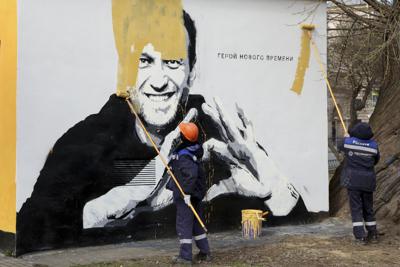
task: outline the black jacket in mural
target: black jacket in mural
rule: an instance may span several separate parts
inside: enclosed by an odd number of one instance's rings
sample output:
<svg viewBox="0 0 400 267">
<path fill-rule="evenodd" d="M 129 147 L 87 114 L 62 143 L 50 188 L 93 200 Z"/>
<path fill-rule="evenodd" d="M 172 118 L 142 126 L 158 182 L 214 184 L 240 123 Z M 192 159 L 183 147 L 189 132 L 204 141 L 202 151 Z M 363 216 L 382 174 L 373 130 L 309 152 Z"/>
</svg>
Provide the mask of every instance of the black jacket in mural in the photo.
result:
<svg viewBox="0 0 400 267">
<path fill-rule="evenodd" d="M 341 146 L 341 150 L 345 152 L 345 161 L 341 176 L 341 185 L 351 190 L 374 191 L 376 186 L 376 175 L 373 167 L 378 163 L 380 156 L 378 145 L 373 139 L 372 141 L 373 134 L 372 130 L 367 123 L 358 123 L 349 131 L 350 137 L 345 138 L 343 145 Z"/>
<path fill-rule="evenodd" d="M 150 160 L 156 158 L 156 153 L 153 148 L 142 143 L 136 133 L 135 128 L 135 120 L 125 100 L 114 95 L 113 94 L 98 114 L 91 115 L 71 128 L 56 142 L 45 163 L 35 184 L 32 194 L 23 205 L 17 215 L 17 248 L 24 251 L 61 246 L 76 243 L 82 233 L 82 215 L 84 206 L 87 202 L 105 194 L 112 188 L 128 183 L 133 177 L 117 176 L 113 174 L 113 164 L 119 160 Z M 206 138 L 213 137 L 218 139 L 217 127 L 213 127 L 213 122 L 202 113 L 201 104 L 205 102 L 203 97 L 199 95 L 191 95 L 186 106 L 186 110 L 180 110 L 175 123 L 168 131 L 174 129 L 189 109 L 195 106 L 199 113 L 197 118 L 200 129 L 199 141 L 203 142 Z M 230 174 L 229 168 L 219 168 L 214 173 L 219 180 L 228 178 Z"/>
<path fill-rule="evenodd" d="M 186 142 L 179 146 L 173 154 L 170 164 L 172 170 L 180 185 L 182 189 L 186 195 L 191 195 L 191 197 L 201 201 L 204 197 L 206 192 L 206 180 L 204 171 L 200 163 L 200 161 L 203 155 L 203 151 L 202 147 L 198 144 L 191 144 Z M 173 191 L 174 198 L 178 198 L 182 197 L 181 193 L 171 177 L 167 185 L 167 188 Z"/>
</svg>

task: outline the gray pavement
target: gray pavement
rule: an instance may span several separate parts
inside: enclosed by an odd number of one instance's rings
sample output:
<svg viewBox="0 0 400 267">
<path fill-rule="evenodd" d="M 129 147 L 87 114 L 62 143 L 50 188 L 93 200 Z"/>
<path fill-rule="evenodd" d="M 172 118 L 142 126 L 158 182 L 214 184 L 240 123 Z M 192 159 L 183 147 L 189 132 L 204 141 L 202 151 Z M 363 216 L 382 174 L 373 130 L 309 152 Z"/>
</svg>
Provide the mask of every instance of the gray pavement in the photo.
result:
<svg viewBox="0 0 400 267">
<path fill-rule="evenodd" d="M 18 259 L 12 257 L 8 257 L 1 253 L 0 254 L 0 267 L 31 267 L 35 266 L 33 262 L 30 262 L 26 260 Z"/>
<path fill-rule="evenodd" d="M 2 256 L 0 258 L 0 267 L 39 266 L 62 267 L 67 267 L 80 264 L 85 264 L 116 261 L 142 258 L 156 256 L 170 256 L 175 255 L 178 251 L 178 242 L 176 238 L 151 240 L 110 245 L 77 248 L 71 249 L 55 250 L 26 254 L 16 259 Z M 270 243 L 276 242 L 288 235 L 306 235 L 343 236 L 351 235 L 352 231 L 350 221 L 346 222 L 336 218 L 328 218 L 322 222 L 304 225 L 296 225 L 273 227 L 267 227 L 263 229 L 262 236 L 256 240 L 246 240 L 241 237 L 241 231 L 231 231 L 209 234 L 210 243 L 213 250 L 223 250 Z"/>
</svg>

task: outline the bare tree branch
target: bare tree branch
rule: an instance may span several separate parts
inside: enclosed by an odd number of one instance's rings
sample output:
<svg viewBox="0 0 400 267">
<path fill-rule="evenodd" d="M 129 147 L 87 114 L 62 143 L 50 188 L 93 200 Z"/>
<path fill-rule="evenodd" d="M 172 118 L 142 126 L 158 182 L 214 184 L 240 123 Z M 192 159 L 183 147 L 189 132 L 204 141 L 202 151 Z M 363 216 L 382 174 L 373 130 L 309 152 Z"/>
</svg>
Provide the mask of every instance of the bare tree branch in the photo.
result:
<svg viewBox="0 0 400 267">
<path fill-rule="evenodd" d="M 342 2 L 335 0 L 331 0 L 330 2 L 334 3 L 337 7 L 341 9 L 345 14 L 351 18 L 355 19 L 357 18 L 365 24 L 370 26 L 374 28 L 381 29 L 383 30 L 384 28 L 382 24 L 377 22 L 376 20 L 370 19 L 363 16 L 361 16 L 355 12 L 354 7 L 347 5 Z"/>
</svg>

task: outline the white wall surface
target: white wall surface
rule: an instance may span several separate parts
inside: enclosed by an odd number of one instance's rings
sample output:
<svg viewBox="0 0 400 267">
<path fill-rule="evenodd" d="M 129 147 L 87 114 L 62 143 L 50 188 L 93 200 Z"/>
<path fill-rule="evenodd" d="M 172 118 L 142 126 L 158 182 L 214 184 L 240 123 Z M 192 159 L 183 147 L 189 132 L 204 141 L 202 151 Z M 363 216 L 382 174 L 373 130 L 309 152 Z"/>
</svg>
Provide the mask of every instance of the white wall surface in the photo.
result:
<svg viewBox="0 0 400 267">
<path fill-rule="evenodd" d="M 315 24 L 314 37 L 324 59 L 326 58 L 326 6 L 322 3 L 310 17 L 307 10 L 312 9 L 320 1 L 264 0 L 203 0 L 183 0 L 184 7 L 194 20 L 197 28 L 197 78 L 191 92 L 203 94 L 209 102 L 214 96 L 218 96 L 234 118 L 234 103 L 238 103 L 246 112 L 253 122 L 257 138 L 280 169 L 289 178 L 301 195 L 309 211 L 328 211 L 327 108 L 326 87 L 314 55 L 312 55 L 302 94 L 298 95 L 291 91 L 300 50 L 301 32 L 299 25 L 306 17 L 306 22 Z M 57 139 L 68 129 L 90 114 L 97 113 L 111 94 L 115 92 L 117 63 L 117 56 L 113 38 L 110 0 L 19 0 L 18 5 L 18 34 L 17 167 L 17 211 L 30 195 L 48 152 Z M 217 53 L 228 53 L 290 56 L 295 60 L 288 62 L 220 59 Z"/>
</svg>

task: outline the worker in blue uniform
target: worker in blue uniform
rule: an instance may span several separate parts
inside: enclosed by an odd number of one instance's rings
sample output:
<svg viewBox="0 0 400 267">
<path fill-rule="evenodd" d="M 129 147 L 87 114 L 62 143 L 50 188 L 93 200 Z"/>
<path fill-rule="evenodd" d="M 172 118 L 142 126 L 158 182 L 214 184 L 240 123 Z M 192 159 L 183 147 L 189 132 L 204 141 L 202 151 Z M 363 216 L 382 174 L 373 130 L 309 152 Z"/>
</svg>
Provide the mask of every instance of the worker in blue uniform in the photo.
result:
<svg viewBox="0 0 400 267">
<path fill-rule="evenodd" d="M 374 243 L 378 241 L 378 237 L 376 221 L 373 208 L 373 193 L 376 187 L 376 176 L 374 166 L 378 163 L 380 156 L 377 142 L 372 139 L 373 135 L 371 127 L 366 123 L 358 123 L 349 130 L 349 136 L 344 139 L 344 143 L 341 149 L 345 154 L 344 167 L 341 174 L 341 185 L 347 188 L 353 225 L 353 232 L 356 242 L 361 244 L 365 244 L 369 241 Z M 364 227 L 366 228 L 368 234 L 366 234 Z"/>
<path fill-rule="evenodd" d="M 171 157 L 170 166 L 185 194 L 184 198 L 172 178 L 167 184 L 167 188 L 173 191 L 173 197 L 176 208 L 176 228 L 180 243 L 180 255 L 173 258 L 174 263 L 187 264 L 192 264 L 192 241 L 194 238 L 196 245 L 200 251 L 196 256 L 196 261 L 211 261 L 210 250 L 207 237 L 204 230 L 196 219 L 189 206 L 191 203 L 200 217 L 204 221 L 203 216 L 204 210 L 202 202 L 206 192 L 206 184 L 204 171 L 201 164 L 201 159 L 203 155 L 203 150 L 201 145 L 197 143 L 199 131 L 195 123 L 189 123 L 183 122 L 179 124 L 179 129 L 181 134 L 180 141 Z"/>
</svg>

